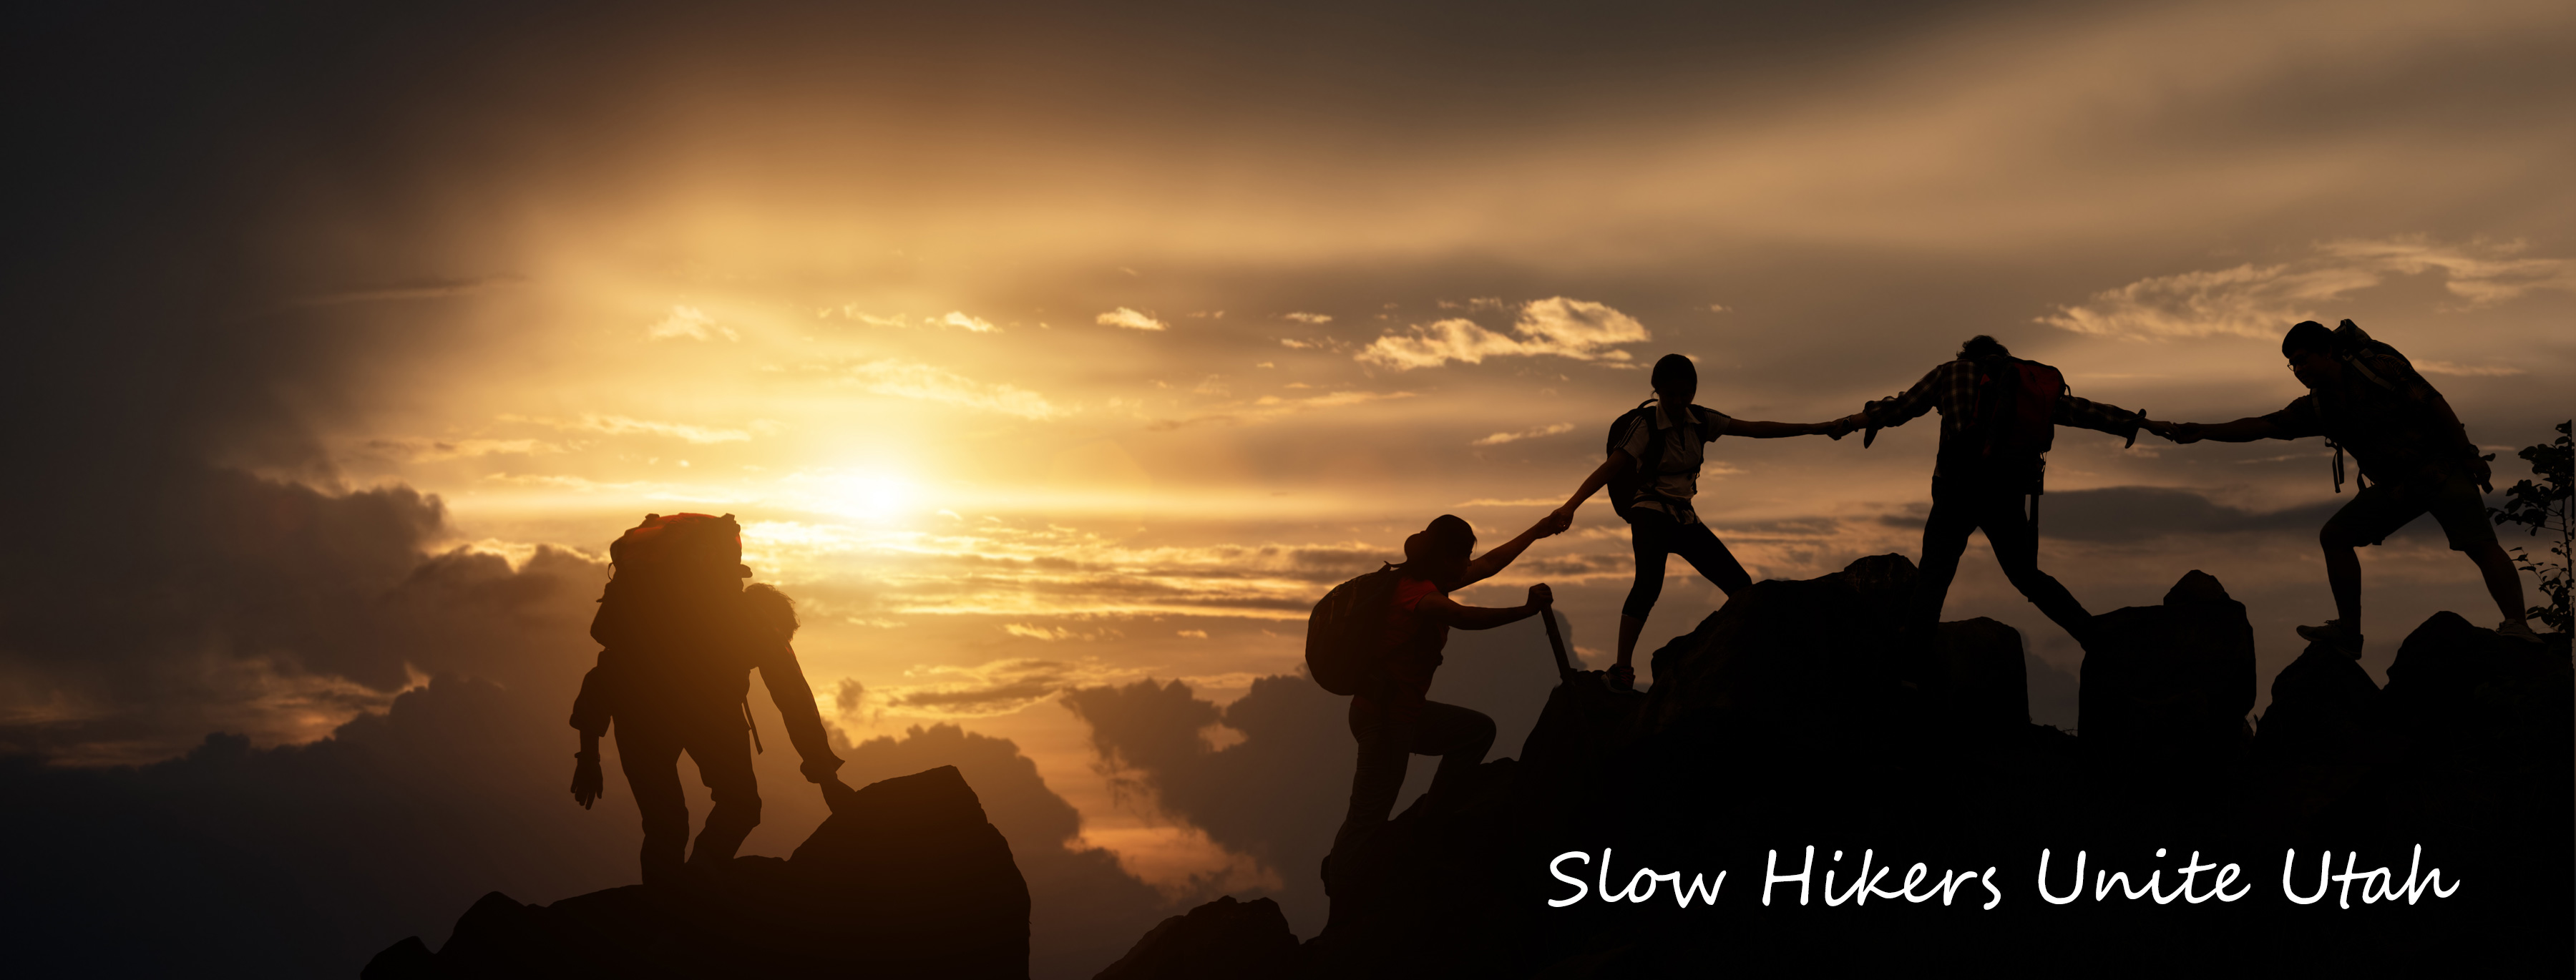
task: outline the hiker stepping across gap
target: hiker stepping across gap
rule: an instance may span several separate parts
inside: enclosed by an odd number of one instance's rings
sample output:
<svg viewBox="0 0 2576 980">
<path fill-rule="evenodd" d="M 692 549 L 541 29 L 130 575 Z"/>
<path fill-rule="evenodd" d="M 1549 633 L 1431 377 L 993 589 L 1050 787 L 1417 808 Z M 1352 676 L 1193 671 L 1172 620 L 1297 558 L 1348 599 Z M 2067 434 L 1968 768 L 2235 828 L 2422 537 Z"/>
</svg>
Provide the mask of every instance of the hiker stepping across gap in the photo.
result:
<svg viewBox="0 0 2576 980">
<path fill-rule="evenodd" d="M 1635 675 L 1632 660 L 1642 629 L 1662 590 L 1668 555 L 1679 554 L 1705 578 L 1730 597 L 1750 584 L 1749 574 L 1696 513 L 1693 504 L 1708 443 L 1723 435 L 1772 438 L 1820 434 L 1838 439 L 1850 429 L 1837 422 L 1798 424 L 1737 419 L 1694 404 L 1697 381 L 1695 365 L 1685 355 L 1668 354 L 1655 363 L 1650 380 L 1656 396 L 1613 421 L 1606 443 L 1607 458 L 1552 516 L 1570 526 L 1577 509 L 1597 490 L 1607 486 L 1615 513 L 1630 524 L 1636 576 L 1622 608 L 1615 663 L 1606 674 L 1611 687 L 1633 689 Z"/>
<path fill-rule="evenodd" d="M 581 734 L 572 794 L 585 809 L 605 793 L 597 742 L 613 723 L 622 767 L 642 817 L 642 882 L 656 889 L 684 885 L 683 870 L 707 873 L 730 861 L 760 820 L 761 806 L 751 760 L 758 734 L 749 728 L 748 671 L 758 668 L 808 780 L 822 785 L 828 806 L 852 792 L 835 773 L 843 762 L 831 752 L 813 695 L 789 643 L 797 627 L 790 599 L 769 585 L 741 585 L 752 572 L 740 562 L 740 529 L 732 515 L 649 515 L 612 545 L 612 572 L 590 632 L 603 646 L 597 665 L 584 677 L 570 722 Z M 677 768 L 680 754 L 688 753 L 713 802 L 693 851 L 688 851 L 688 812 Z"/>
<path fill-rule="evenodd" d="M 1342 853 L 1347 843 L 1387 822 L 1413 754 L 1437 756 L 1441 761 L 1424 800 L 1432 807 L 1454 805 L 1462 778 L 1481 764 L 1497 733 L 1493 720 L 1479 711 L 1426 699 L 1450 629 L 1484 630 L 1529 618 L 1550 605 L 1551 593 L 1544 583 L 1530 586 L 1525 604 L 1508 608 L 1472 607 L 1451 600 L 1449 593 L 1494 576 L 1537 540 L 1564 530 L 1551 516 L 1501 546 L 1470 560 L 1476 538 L 1472 529 L 1462 518 L 1444 514 L 1404 542 L 1405 561 L 1336 586 L 1317 606 L 1310 620 L 1306 647 L 1310 672 L 1331 693 L 1351 695 L 1347 724 L 1357 743 L 1357 761 L 1346 818 L 1334 837 L 1334 853 Z"/>
<path fill-rule="evenodd" d="M 2358 659 L 2363 645 L 2359 547 L 2382 543 L 2388 535 L 2429 511 L 2443 529 L 2451 549 L 2466 554 L 2478 568 L 2504 619 L 2497 633 L 2536 644 L 2539 639 L 2527 623 L 2522 580 L 2497 538 L 2480 491 L 2493 491 L 2488 456 L 2481 455 L 2448 402 L 2392 346 L 2374 340 L 2347 318 L 2333 331 L 2311 320 L 2290 328 L 2280 348 L 2297 380 L 2310 390 L 2277 412 L 2219 424 L 2157 423 L 2149 429 L 2182 445 L 2206 439 L 2231 443 L 2322 435 L 2335 450 L 2335 491 L 2342 491 L 2343 453 L 2348 450 L 2360 466 L 2359 490 L 2319 531 L 2337 618 L 2296 630 L 2302 638 L 2328 644 Z"/>
<path fill-rule="evenodd" d="M 2031 602 L 2082 644 L 2091 641 L 2091 615 L 2060 582 L 2037 568 L 2037 504 L 2044 491 L 2045 453 L 2052 447 L 2056 426 L 2087 428 L 2123 437 L 2132 445 L 2145 419 L 2141 414 L 2069 394 L 2062 373 L 2048 365 L 2012 357 L 2004 344 L 1982 334 L 1963 343 L 1955 359 L 1935 367 L 1905 393 L 1868 403 L 1843 423 L 1869 429 L 1864 447 L 1880 428 L 1895 427 L 1936 409 L 1942 420 L 1918 574 L 1901 628 L 1909 648 L 1928 650 L 1970 533 L 1982 530 L 2008 579 Z"/>
</svg>

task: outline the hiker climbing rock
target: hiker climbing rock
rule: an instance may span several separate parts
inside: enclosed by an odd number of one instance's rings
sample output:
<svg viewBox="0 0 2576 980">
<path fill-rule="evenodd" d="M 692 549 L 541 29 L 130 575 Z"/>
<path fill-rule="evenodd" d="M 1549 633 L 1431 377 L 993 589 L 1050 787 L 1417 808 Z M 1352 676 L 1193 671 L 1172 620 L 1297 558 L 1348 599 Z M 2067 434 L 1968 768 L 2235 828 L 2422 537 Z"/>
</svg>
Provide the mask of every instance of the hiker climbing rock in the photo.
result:
<svg viewBox="0 0 2576 980">
<path fill-rule="evenodd" d="M 2093 429 L 2133 441 L 2145 418 L 2140 414 L 2069 394 L 2061 372 L 2051 366 L 2012 357 L 2003 343 L 1981 334 L 1964 342 L 1956 358 L 1934 368 L 1905 393 L 1868 403 L 1844 424 L 1870 429 L 1864 445 L 1882 428 L 1896 427 L 1937 408 L 1943 420 L 1918 573 L 1903 625 L 1906 642 L 1918 649 L 1929 645 L 1970 534 L 1982 529 L 2007 578 L 2031 602 L 2081 643 L 2089 639 L 2091 616 L 2063 585 L 2037 567 L 2037 507 L 2044 490 L 2045 457 L 2059 425 Z"/>
<path fill-rule="evenodd" d="M 1607 457 L 1553 516 L 1569 525 L 1579 507 L 1597 490 L 1607 486 L 1615 513 L 1630 524 L 1636 567 L 1635 579 L 1622 608 L 1615 663 L 1607 673 L 1611 685 L 1624 689 L 1634 686 L 1634 648 L 1663 586 L 1667 555 L 1678 554 L 1711 583 L 1730 596 L 1750 584 L 1749 574 L 1694 511 L 1693 502 L 1708 443 L 1725 434 L 1768 439 L 1821 433 L 1837 439 L 1850 430 L 1839 422 L 1800 424 L 1737 419 L 1693 404 L 1697 383 L 1695 365 L 1681 354 L 1667 354 L 1655 364 L 1650 379 L 1656 397 L 1615 419 L 1606 443 Z"/>
<path fill-rule="evenodd" d="M 1357 743 L 1357 762 L 1347 816 L 1334 839 L 1334 852 L 1388 820 L 1413 753 L 1442 759 L 1426 798 L 1435 806 L 1452 801 L 1463 776 L 1481 764 L 1497 732 L 1493 721 L 1479 711 L 1426 699 L 1451 628 L 1483 630 L 1529 618 L 1551 604 L 1547 585 L 1530 586 L 1525 604 L 1508 608 L 1468 607 L 1449 598 L 1449 593 L 1497 574 L 1537 540 L 1565 529 L 1552 514 L 1510 541 L 1471 560 L 1476 535 L 1465 520 L 1444 514 L 1404 542 L 1405 561 L 1336 587 L 1318 606 L 1308 631 L 1309 664 L 1318 681 L 1335 693 L 1352 694 L 1347 723 Z"/>
<path fill-rule="evenodd" d="M 2492 492 L 2491 469 L 2449 404 L 2394 347 L 2374 340 L 2348 319 L 2331 331 L 2316 321 L 2299 322 L 2286 333 L 2281 349 L 2293 374 L 2309 391 L 2274 413 L 2217 424 L 2155 423 L 2149 429 L 2181 445 L 2206 439 L 2227 442 L 2324 436 L 2335 450 L 2335 489 L 2342 490 L 2342 455 L 2349 450 L 2361 469 L 2357 492 L 2319 531 L 2337 617 L 2321 625 L 2298 627 L 2298 635 L 2359 658 L 2363 645 L 2359 547 L 2376 544 L 2418 516 L 2430 513 L 2443 529 L 2451 549 L 2465 554 L 2475 563 L 2504 618 L 2497 633 L 2536 644 L 2540 640 L 2527 623 L 2522 581 L 2490 524 L 2480 490 Z"/>
<path fill-rule="evenodd" d="M 713 805 L 685 867 L 710 868 L 730 860 L 761 817 L 751 757 L 757 737 L 747 712 L 748 671 L 756 667 L 781 713 L 807 780 L 823 785 L 827 798 L 851 792 L 834 774 L 842 763 L 830 750 L 814 697 L 789 644 L 797 625 L 789 597 L 767 585 L 740 585 L 751 571 L 740 563 L 739 527 L 733 517 L 685 514 L 649 515 L 612 545 L 612 574 L 590 632 L 603 646 L 597 665 L 586 675 L 570 722 L 581 734 L 572 794 L 587 809 L 604 791 L 597 748 L 599 737 L 614 723 L 621 764 L 641 813 L 644 836 L 640 857 L 646 885 L 679 884 L 689 819 L 676 766 L 686 751 L 711 793 Z"/>
</svg>

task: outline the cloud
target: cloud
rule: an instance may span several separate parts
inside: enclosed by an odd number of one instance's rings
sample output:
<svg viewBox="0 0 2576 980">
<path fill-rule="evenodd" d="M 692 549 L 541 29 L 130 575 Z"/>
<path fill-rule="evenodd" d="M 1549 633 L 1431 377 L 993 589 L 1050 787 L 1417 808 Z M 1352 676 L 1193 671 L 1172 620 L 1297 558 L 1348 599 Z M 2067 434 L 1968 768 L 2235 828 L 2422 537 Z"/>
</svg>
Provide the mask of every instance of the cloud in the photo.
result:
<svg viewBox="0 0 2576 980">
<path fill-rule="evenodd" d="M 1291 312 L 1282 315 L 1284 319 L 1311 324 L 1321 324 L 1330 323 L 1334 319 L 1330 315 L 1306 312 Z"/>
<path fill-rule="evenodd" d="M 1410 327 L 1406 333 L 1383 335 L 1354 356 L 1357 360 L 1404 370 L 1439 366 L 1450 361 L 1480 363 L 1487 357 L 1554 355 L 1584 361 L 1627 361 L 1632 355 L 1613 346 L 1650 340 L 1652 334 L 1636 319 L 1603 304 L 1559 296 L 1524 303 L 1509 335 L 1488 330 L 1472 321 L 1458 317 Z"/>
<path fill-rule="evenodd" d="M 647 337 L 654 339 L 665 339 L 683 337 L 704 341 L 719 335 L 730 341 L 739 341 L 739 336 L 735 331 L 719 324 L 709 315 L 698 308 L 684 305 L 675 305 L 664 319 L 647 328 Z"/>
<path fill-rule="evenodd" d="M 1095 319 L 1097 324 L 1146 331 L 1161 331 L 1166 329 L 1166 325 L 1152 316 L 1127 307 L 1120 307 L 1112 311 L 1099 314 Z"/>
<path fill-rule="evenodd" d="M 879 685 L 850 695 L 856 707 L 844 708 L 843 715 L 856 715 L 861 709 L 905 717 L 946 720 L 986 717 L 1015 713 L 1076 687 L 1136 676 L 1138 670 L 1106 666 L 1094 657 L 1075 661 L 1012 658 L 972 666 L 928 665 L 907 669 L 903 676 L 916 683 Z M 1050 641 L 1069 638 L 1097 639 L 1106 634 L 1098 631 L 1083 633 L 1011 624 L 1004 629 L 1015 635 Z"/>
<path fill-rule="evenodd" d="M 2396 277 L 2438 270 L 2445 275 L 2445 288 L 2469 307 L 2489 305 L 2542 289 L 2576 290 L 2576 260 L 2520 257 L 2527 246 L 2520 241 L 2439 243 L 2415 236 L 2389 239 L 2344 239 L 2317 245 L 2314 254 L 2297 261 L 2270 265 L 2242 264 L 2226 269 L 2195 271 L 2144 279 L 2095 294 L 2086 304 L 2065 306 L 2034 321 L 2077 333 L 2128 339 L 2168 339 L 2228 335 L 2276 339 L 2289 325 L 2302 320 L 2333 321 L 2340 318 L 2320 311 L 2323 305 Z"/>
<path fill-rule="evenodd" d="M 1065 413 L 1038 393 L 1007 384 L 988 384 L 923 363 L 886 359 L 853 365 L 847 372 L 865 390 L 887 396 L 959 405 L 979 410 L 1031 419 L 1048 419 Z"/>
<path fill-rule="evenodd" d="M 408 462 L 431 462 L 496 455 L 527 455 L 564 452 L 564 446 L 532 439 L 490 439 L 486 438 L 440 439 L 412 437 L 372 439 L 363 444 L 366 449 Z"/>
<path fill-rule="evenodd" d="M 2500 377 L 2521 375 L 2528 372 L 2521 368 L 2489 365 L 2463 365 L 2447 361 L 2423 359 L 2410 359 L 2413 365 L 2420 373 L 2468 377 Z"/>
<path fill-rule="evenodd" d="M 502 415 L 500 421 L 533 423 L 564 430 L 591 431 L 612 435 L 646 434 L 680 439 L 692 444 L 710 444 L 748 441 L 753 433 L 744 429 L 717 428 L 686 424 L 637 419 L 621 415 L 586 413 L 578 419 L 570 421 L 550 418 Z M 775 425 L 755 422 L 752 428 L 767 428 Z"/>
<path fill-rule="evenodd" d="M 1219 410 L 1177 419 L 1158 420 L 1147 426 L 1149 431 L 1168 431 L 1204 423 L 1233 424 L 1259 423 L 1294 414 L 1415 397 L 1414 392 L 1402 391 L 1388 392 L 1339 391 L 1308 397 L 1287 397 L 1264 395 L 1248 403 L 1236 402 L 1221 406 Z M 1204 394 L 1224 394 L 1227 387 L 1211 382 L 1202 383 L 1197 392 Z"/>
<path fill-rule="evenodd" d="M 995 332 L 998 328 L 988 321 L 973 317 L 959 311 L 951 311 L 938 321 L 942 325 L 960 327 L 976 333 Z"/>
<path fill-rule="evenodd" d="M 1546 437 L 1571 431 L 1576 427 L 1570 423 L 1558 423 L 1550 425 L 1516 432 L 1499 432 L 1471 441 L 1470 446 L 1491 446 L 1529 439 Z"/>
</svg>

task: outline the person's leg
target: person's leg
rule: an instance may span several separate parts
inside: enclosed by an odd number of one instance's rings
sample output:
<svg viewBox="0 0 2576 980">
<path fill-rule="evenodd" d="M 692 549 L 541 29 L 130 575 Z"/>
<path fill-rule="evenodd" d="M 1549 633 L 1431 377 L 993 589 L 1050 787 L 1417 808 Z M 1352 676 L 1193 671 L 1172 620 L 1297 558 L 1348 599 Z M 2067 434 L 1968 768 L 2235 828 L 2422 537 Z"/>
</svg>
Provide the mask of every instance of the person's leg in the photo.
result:
<svg viewBox="0 0 2576 980">
<path fill-rule="evenodd" d="M 2026 498 L 2020 495 L 1992 494 L 1982 503 L 1979 523 L 2007 578 L 2029 601 L 2081 643 L 2091 639 L 2091 615 L 2061 583 L 2036 567 L 2038 536 L 2023 508 Z"/>
<path fill-rule="evenodd" d="M 711 791 L 711 809 L 688 859 L 692 864 L 713 866 L 731 862 L 744 840 L 760 823 L 762 804 L 758 794 L 746 729 L 732 717 L 707 720 L 692 736 L 686 748 L 698 768 L 701 780 Z"/>
<path fill-rule="evenodd" d="M 686 803 L 676 768 L 681 749 L 678 740 L 656 726 L 635 724 L 632 719 L 620 718 L 614 722 L 614 733 L 623 770 L 639 810 L 644 838 L 639 852 L 643 882 L 651 886 L 677 882 L 688 840 L 688 817 Z"/>
<path fill-rule="evenodd" d="M 2523 581 L 2510 556 L 2498 541 L 2488 541 L 2467 551 L 2468 556 L 2479 568 L 2492 598 L 2496 603 L 2506 622 L 2526 622 L 2528 613 Z"/>
<path fill-rule="evenodd" d="M 1437 756 L 1440 762 L 1429 792 L 1436 795 L 1455 791 L 1467 774 L 1481 765 L 1496 736 L 1496 726 L 1489 717 L 1472 709 L 1436 702 L 1426 702 L 1413 729 L 1409 750 L 1414 754 Z"/>
<path fill-rule="evenodd" d="M 1353 697 L 1348 713 L 1348 725 L 1357 743 L 1357 759 L 1346 818 L 1334 837 L 1333 852 L 1340 852 L 1351 839 L 1386 822 L 1407 772 L 1409 733 L 1395 716 L 1373 698 Z"/>
<path fill-rule="evenodd" d="M 1947 491 L 1936 481 L 1931 508 L 1926 519 L 1916 582 L 1907 606 L 1902 632 L 1909 645 L 1929 646 L 1968 539 L 1978 520 L 1969 502 Z"/>
<path fill-rule="evenodd" d="M 2486 506 L 2476 487 L 2465 478 L 2446 481 L 2432 492 L 2427 508 L 2444 530 L 2450 548 L 2466 555 L 2479 569 L 2486 586 L 2506 625 L 2526 623 L 2528 614 L 2523 581 L 2510 556 L 2498 540 Z"/>
<path fill-rule="evenodd" d="M 1678 528 L 1670 542 L 1671 551 L 1680 555 L 1705 578 L 1730 597 L 1751 585 L 1750 575 L 1705 523 L 1692 523 Z"/>
<path fill-rule="evenodd" d="M 1658 512 L 1640 509 L 1632 512 L 1634 518 L 1631 522 L 1632 548 L 1636 563 L 1633 584 L 1623 604 L 1615 663 L 1612 669 L 1614 681 L 1625 679 L 1633 683 L 1633 654 L 1646 620 L 1662 589 L 1667 557 L 1678 525 L 1671 518 Z"/>
<path fill-rule="evenodd" d="M 2345 648 L 2358 655 L 2362 624 L 2362 575 L 2357 548 L 2382 542 L 2384 538 L 2426 511 L 2422 498 L 2410 499 L 2384 483 L 2363 488 L 2320 529 L 2319 541 L 2337 617 L 2331 628 L 2301 628 L 2302 635 L 2311 638 L 2341 636 L 2353 637 Z"/>
</svg>

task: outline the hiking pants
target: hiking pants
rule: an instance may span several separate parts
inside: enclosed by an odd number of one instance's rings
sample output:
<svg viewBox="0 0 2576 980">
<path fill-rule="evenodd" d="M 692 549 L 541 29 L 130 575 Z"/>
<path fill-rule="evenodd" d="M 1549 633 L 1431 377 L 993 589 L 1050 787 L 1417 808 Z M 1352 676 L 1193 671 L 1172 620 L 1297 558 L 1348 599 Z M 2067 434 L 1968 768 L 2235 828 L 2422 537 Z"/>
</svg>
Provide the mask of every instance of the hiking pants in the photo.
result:
<svg viewBox="0 0 2576 980">
<path fill-rule="evenodd" d="M 640 858 L 646 884 L 676 882 L 687 843 L 688 811 L 677 768 L 679 755 L 685 751 L 696 765 L 701 781 L 711 791 L 712 806 L 689 860 L 702 864 L 728 863 L 760 820 L 761 808 L 746 730 L 741 715 L 728 712 L 685 719 L 615 719 L 615 733 L 621 764 L 639 808 L 644 835 Z"/>
<path fill-rule="evenodd" d="M 1668 515 L 1651 509 L 1632 509 L 1632 545 L 1636 561 L 1635 578 L 1622 609 L 1623 615 L 1644 621 L 1657 601 L 1663 586 L 1668 554 L 1678 554 L 1709 581 L 1731 596 L 1750 582 L 1748 572 L 1706 525 L 1697 521 L 1685 524 Z"/>
<path fill-rule="evenodd" d="M 2085 636 L 2090 615 L 2063 585 L 2036 567 L 2037 535 L 2025 508 L 2026 495 L 2010 490 L 1998 491 L 1971 481 L 1950 482 L 1935 478 L 1921 551 L 1922 558 L 1905 625 L 1908 640 L 1929 644 L 1971 532 L 1982 529 L 2004 572 L 2013 585 L 2048 617 L 2080 640 Z"/>
<path fill-rule="evenodd" d="M 1466 774 L 1480 765 L 1497 734 L 1494 722 L 1480 711 L 1426 700 L 1410 708 L 1365 696 L 1353 697 L 1348 715 L 1349 728 L 1359 744 L 1347 818 L 1335 838 L 1336 851 L 1350 836 L 1387 822 L 1407 773 L 1410 754 L 1434 755 L 1441 759 L 1429 792 L 1435 796 L 1456 789 Z"/>
</svg>

